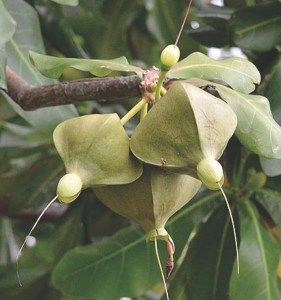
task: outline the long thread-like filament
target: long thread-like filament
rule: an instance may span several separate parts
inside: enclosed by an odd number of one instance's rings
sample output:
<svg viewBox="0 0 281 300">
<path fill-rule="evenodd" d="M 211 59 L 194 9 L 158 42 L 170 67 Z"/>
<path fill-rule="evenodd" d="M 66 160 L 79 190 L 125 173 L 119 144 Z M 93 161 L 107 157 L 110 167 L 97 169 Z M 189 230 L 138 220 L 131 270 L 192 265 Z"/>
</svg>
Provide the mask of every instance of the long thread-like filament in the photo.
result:
<svg viewBox="0 0 281 300">
<path fill-rule="evenodd" d="M 58 196 L 55 196 L 48 204 L 44 209 L 39 216 L 28 234 L 25 239 L 21 247 L 20 248 L 16 258 L 17 269 L 17 273 L 18 281 L 20 285 L 21 287 L 22 285 L 19 274 L 19 258 L 24 247 L 26 243 L 28 238 L 31 234 L 35 228 L 46 211 L 50 206 L 54 203 Z"/>
<path fill-rule="evenodd" d="M 155 236 L 154 240 L 155 248 L 155 252 L 157 260 L 159 267 L 161 273 L 162 279 L 164 286 L 167 300 L 169 300 L 169 296 L 167 287 L 164 274 L 163 271 L 160 259 L 158 251 L 157 239 Z"/>
<path fill-rule="evenodd" d="M 184 18 L 179 32 L 175 42 L 175 46 L 177 45 L 180 37 L 182 33 L 184 26 L 186 22 L 187 17 L 189 13 L 192 2 L 192 0 L 190 0 L 188 6 L 186 13 Z"/>
<path fill-rule="evenodd" d="M 237 262 L 237 273 L 238 275 L 240 271 L 239 256 L 238 246 L 237 237 L 235 226 L 234 220 L 233 218 L 231 209 L 229 203 L 220 183 L 218 181 L 218 185 L 225 200 L 229 213 L 232 225 L 234 237 L 235 243 L 236 252 Z"/>
</svg>

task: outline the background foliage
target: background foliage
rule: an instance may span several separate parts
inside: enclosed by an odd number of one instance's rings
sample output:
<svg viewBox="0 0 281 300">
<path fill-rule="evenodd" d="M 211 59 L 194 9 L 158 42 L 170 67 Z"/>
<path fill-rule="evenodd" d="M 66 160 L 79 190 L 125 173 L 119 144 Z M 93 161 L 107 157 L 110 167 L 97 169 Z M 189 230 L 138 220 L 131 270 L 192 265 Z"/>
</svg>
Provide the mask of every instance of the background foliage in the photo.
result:
<svg viewBox="0 0 281 300">
<path fill-rule="evenodd" d="M 135 99 L 103 104 L 88 101 L 82 104 L 40 109 L 32 112 L 25 112 L 14 103 L 5 92 L 6 88 L 5 69 L 6 64 L 29 83 L 40 85 L 56 82 L 41 75 L 32 65 L 28 57 L 29 50 L 61 57 L 111 59 L 125 55 L 131 63 L 145 69 L 153 65 L 159 65 L 159 53 L 166 45 L 174 42 L 188 1 L 158 0 L 119 1 L 101 0 L 58 0 L 54 1 L 32 0 L 0 0 L 0 86 L 1 90 L 0 107 L 0 209 L 1 213 L 0 252 L 0 294 L 3 299 L 77 300 L 82 299 L 104 300 L 130 296 L 136 299 L 160 299 L 162 291 L 161 279 L 150 243 L 145 243 L 143 231 L 107 209 L 100 203 L 91 190 L 84 191 L 77 201 L 67 207 L 57 204 L 49 212 L 36 230 L 36 246 L 25 248 L 19 264 L 22 287 L 18 283 L 15 260 L 18 247 L 33 224 L 38 210 L 54 196 L 57 182 L 65 170 L 52 142 L 52 131 L 60 121 L 82 114 L 116 112 L 121 116 L 135 103 Z M 241 273 L 238 277 L 236 272 L 234 243 L 227 210 L 220 193 L 203 191 L 168 222 L 168 229 L 175 242 L 177 266 L 168 282 L 171 299 L 186 299 L 277 300 L 281 298 L 280 230 L 281 202 L 281 159 L 265 159 L 247 151 L 235 136 L 230 142 L 224 156 L 228 181 L 225 188 L 233 207 L 240 244 Z M 240 47 L 242 51 L 258 68 L 262 76 L 262 82 L 255 92 L 267 97 L 270 102 L 273 117 L 281 126 L 281 58 L 280 54 L 281 30 L 281 1 L 243 0 L 224 0 L 225 6 L 219 7 L 202 0 L 196 0 L 193 5 L 188 23 L 179 44 L 182 58 L 195 51 L 207 53 L 209 47 L 223 48 L 222 55 L 231 55 L 233 47 Z M 63 80 L 90 77 L 90 73 L 69 68 L 63 71 Z M 267 137 L 261 129 L 256 136 L 262 139 Z M 165 248 L 160 245 L 161 257 L 165 261 Z M 134 125 L 133 120 L 127 128 L 130 134 Z"/>
</svg>

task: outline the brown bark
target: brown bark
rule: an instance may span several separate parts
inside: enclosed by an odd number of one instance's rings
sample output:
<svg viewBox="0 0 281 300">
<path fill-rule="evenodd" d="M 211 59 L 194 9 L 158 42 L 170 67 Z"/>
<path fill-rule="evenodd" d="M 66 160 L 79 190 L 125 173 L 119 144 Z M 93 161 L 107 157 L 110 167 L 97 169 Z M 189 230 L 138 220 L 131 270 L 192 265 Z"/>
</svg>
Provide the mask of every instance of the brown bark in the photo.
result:
<svg viewBox="0 0 281 300">
<path fill-rule="evenodd" d="M 27 111 L 31 111 L 40 108 L 51 106 L 55 106 L 75 103 L 88 100 L 103 101 L 103 102 L 112 101 L 134 97 L 140 97 L 141 93 L 140 84 L 141 80 L 137 75 L 116 77 L 94 78 L 78 80 L 50 85 L 36 86 L 31 85 L 18 76 L 14 71 L 7 67 L 6 70 L 8 94 L 20 107 Z"/>
</svg>

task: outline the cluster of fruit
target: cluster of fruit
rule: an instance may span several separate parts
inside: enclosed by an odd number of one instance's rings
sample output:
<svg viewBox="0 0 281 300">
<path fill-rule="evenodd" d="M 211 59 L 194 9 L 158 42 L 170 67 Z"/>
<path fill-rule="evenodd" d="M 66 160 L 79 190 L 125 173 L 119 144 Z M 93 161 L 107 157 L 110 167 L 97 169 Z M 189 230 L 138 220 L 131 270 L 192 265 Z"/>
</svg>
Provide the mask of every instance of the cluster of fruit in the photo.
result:
<svg viewBox="0 0 281 300">
<path fill-rule="evenodd" d="M 77 198 L 83 188 L 92 187 L 98 197 L 104 204 L 117 213 L 132 220 L 141 226 L 146 232 L 147 240 L 161 239 L 167 241 L 169 252 L 167 276 L 172 268 L 172 256 L 174 248 L 171 238 L 165 229 L 165 225 L 170 217 L 192 199 L 199 189 L 202 182 L 208 189 L 221 189 L 224 179 L 223 168 L 218 161 L 236 128 L 237 122 L 236 116 L 229 105 L 200 88 L 184 82 L 179 82 L 174 84 L 148 112 L 135 129 L 130 139 L 116 113 L 101 115 L 89 115 L 67 120 L 57 126 L 54 132 L 54 142 L 57 150 L 64 162 L 67 174 L 60 179 L 57 189 L 57 195 L 59 200 L 65 203 L 71 202 Z M 170 45 L 161 54 L 162 68 L 165 72 L 178 61 L 179 52 L 177 47 Z"/>
</svg>

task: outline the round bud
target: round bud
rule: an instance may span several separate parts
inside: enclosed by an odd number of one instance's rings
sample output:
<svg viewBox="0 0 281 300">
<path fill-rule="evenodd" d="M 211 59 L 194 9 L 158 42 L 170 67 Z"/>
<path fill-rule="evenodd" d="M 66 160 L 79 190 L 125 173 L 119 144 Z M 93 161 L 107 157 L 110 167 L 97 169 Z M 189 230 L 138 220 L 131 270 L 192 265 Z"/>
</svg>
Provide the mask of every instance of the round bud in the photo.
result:
<svg viewBox="0 0 281 300">
<path fill-rule="evenodd" d="M 206 158 L 202 160 L 201 160 L 197 166 L 197 174 L 199 178 L 206 187 L 213 190 L 219 189 L 218 182 L 221 186 L 222 185 L 224 180 L 223 169 L 220 163 L 214 159 L 210 158 Z"/>
<path fill-rule="evenodd" d="M 160 58 L 162 65 L 166 66 L 166 67 L 170 68 L 178 62 L 180 55 L 180 51 L 177 45 L 167 45 L 169 46 L 165 47 L 161 54 Z"/>
<path fill-rule="evenodd" d="M 57 187 L 57 192 L 58 198 L 61 202 L 65 203 L 69 203 L 75 200 L 79 195 L 82 189 L 82 182 L 79 176 L 73 173 L 69 173 L 69 174 L 64 175 L 60 180 Z"/>
</svg>

